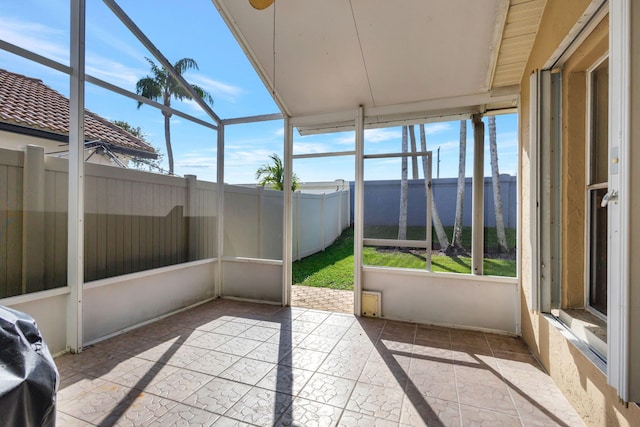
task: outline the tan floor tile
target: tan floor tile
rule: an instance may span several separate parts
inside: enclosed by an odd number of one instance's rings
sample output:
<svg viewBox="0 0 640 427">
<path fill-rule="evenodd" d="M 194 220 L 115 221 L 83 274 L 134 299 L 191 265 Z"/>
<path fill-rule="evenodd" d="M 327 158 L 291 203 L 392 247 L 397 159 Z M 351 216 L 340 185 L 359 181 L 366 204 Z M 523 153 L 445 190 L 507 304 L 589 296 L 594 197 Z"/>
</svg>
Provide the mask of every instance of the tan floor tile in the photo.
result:
<svg viewBox="0 0 640 427">
<path fill-rule="evenodd" d="M 71 416 L 64 413 L 58 410 L 56 414 L 56 427 L 88 427 L 93 425 L 87 422 Z"/>
<path fill-rule="evenodd" d="M 211 380 L 212 376 L 197 372 L 184 369 L 177 369 L 176 371 L 168 375 L 146 388 L 145 391 L 159 396 L 172 399 L 179 402 L 183 400 L 195 392 L 205 384 Z"/>
<path fill-rule="evenodd" d="M 66 355 L 56 359 L 61 376 L 57 416 L 59 425 L 218 425 L 222 426 L 269 425 L 362 425 L 366 426 L 475 425 L 584 425 L 576 413 L 520 339 L 507 336 L 366 318 L 305 308 L 287 308 L 225 300 L 217 300 L 94 345 L 78 355 Z M 330 293 L 322 297 L 315 295 L 307 299 L 315 304 L 325 304 Z"/>
<path fill-rule="evenodd" d="M 320 373 L 315 373 L 308 382 L 299 394 L 299 397 L 342 408 L 345 406 L 351 393 L 355 386 L 356 381 Z"/>
<path fill-rule="evenodd" d="M 213 350 L 208 352 L 198 359 L 187 365 L 186 369 L 192 370 L 214 376 L 218 375 L 242 358 L 238 356 Z"/>
<path fill-rule="evenodd" d="M 251 385 L 256 385 L 276 364 L 246 358 L 242 358 L 232 365 L 220 374 L 219 377 Z"/>
<path fill-rule="evenodd" d="M 391 421 L 370 416 L 361 413 L 350 411 L 344 411 L 344 412 L 339 422 L 339 426 L 346 427 L 395 427 L 399 423 Z"/>
<path fill-rule="evenodd" d="M 398 422 L 400 418 L 401 411 L 404 394 L 402 390 L 389 387 L 383 387 L 359 382 L 357 383 L 346 407 L 347 410 L 360 413 L 371 417 L 384 419 L 389 421 Z"/>
<path fill-rule="evenodd" d="M 164 415 L 145 424 L 149 426 L 176 427 L 190 426 L 191 427 L 208 427 L 213 425 L 219 419 L 219 415 L 183 404 L 178 404 L 167 411 Z M 222 426 L 224 424 L 218 424 Z"/>
<path fill-rule="evenodd" d="M 220 378 L 215 378 L 202 387 L 197 391 L 185 399 L 182 403 L 191 406 L 219 414 L 223 414 L 246 394 L 251 389 L 250 385 L 240 383 Z"/>
<path fill-rule="evenodd" d="M 301 398 L 296 398 L 277 423 L 276 426 L 306 426 L 331 427 L 336 425 L 341 414 L 341 409 L 336 407 L 314 401 Z"/>
<path fill-rule="evenodd" d="M 177 402 L 149 394 L 141 393 L 128 403 L 128 405 L 115 424 L 117 426 L 122 426 L 135 427 L 152 422 L 161 417 L 171 409 L 178 404 Z"/>
<path fill-rule="evenodd" d="M 460 404 L 460 411 L 462 419 L 462 426 L 485 427 L 512 427 L 521 426 L 522 424 L 518 417 L 499 412 L 497 412 Z"/>
<path fill-rule="evenodd" d="M 293 397 L 289 395 L 255 387 L 226 412 L 225 416 L 243 421 L 251 424 L 263 426 L 272 426 L 288 409 L 292 403 Z"/>
<path fill-rule="evenodd" d="M 438 425 L 444 427 L 454 426 L 458 427 L 461 424 L 459 406 L 457 402 L 436 399 L 431 397 L 427 397 L 413 393 L 405 394 L 400 421 L 400 426 L 423 427 Z"/>
<path fill-rule="evenodd" d="M 264 377 L 257 385 L 259 387 L 278 392 L 296 396 L 302 389 L 313 375 L 313 371 L 306 370 L 283 365 L 277 365 L 270 371 Z"/>
</svg>

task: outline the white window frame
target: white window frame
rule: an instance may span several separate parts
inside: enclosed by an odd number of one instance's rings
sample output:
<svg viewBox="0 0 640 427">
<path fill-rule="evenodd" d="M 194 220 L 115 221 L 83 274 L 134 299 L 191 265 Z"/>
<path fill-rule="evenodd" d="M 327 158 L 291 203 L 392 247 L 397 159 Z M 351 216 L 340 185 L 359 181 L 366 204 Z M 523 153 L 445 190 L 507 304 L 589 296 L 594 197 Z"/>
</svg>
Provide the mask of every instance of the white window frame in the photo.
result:
<svg viewBox="0 0 640 427">
<path fill-rule="evenodd" d="M 590 297 L 591 291 L 590 287 L 591 261 L 591 222 L 592 218 L 591 211 L 591 201 L 590 196 L 593 191 L 609 187 L 609 180 L 605 183 L 590 184 L 592 181 L 592 169 L 591 164 L 592 158 L 593 128 L 593 114 L 592 104 L 593 100 L 592 85 L 592 80 L 593 72 L 599 68 L 605 60 L 609 60 L 609 52 L 607 51 L 587 69 L 586 76 L 586 85 L 587 89 L 586 98 L 585 143 L 586 147 L 585 178 L 585 215 L 584 240 L 585 244 L 584 263 L 584 306 L 587 311 L 597 317 L 606 322 L 608 317 L 590 305 Z"/>
</svg>

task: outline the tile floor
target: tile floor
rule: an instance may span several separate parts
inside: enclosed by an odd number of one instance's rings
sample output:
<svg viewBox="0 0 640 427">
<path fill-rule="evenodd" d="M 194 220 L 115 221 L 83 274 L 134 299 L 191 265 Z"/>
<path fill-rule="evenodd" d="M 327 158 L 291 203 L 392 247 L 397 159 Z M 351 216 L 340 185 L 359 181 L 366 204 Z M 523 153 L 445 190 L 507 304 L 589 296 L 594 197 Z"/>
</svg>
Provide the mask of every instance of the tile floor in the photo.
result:
<svg viewBox="0 0 640 427">
<path fill-rule="evenodd" d="M 503 336 L 374 319 L 302 308 L 287 308 L 222 300 L 216 300 L 92 346 L 78 355 L 65 355 L 55 359 L 62 378 L 57 404 L 58 426 L 144 426 L 149 425 L 258 426 L 500 426 L 583 425 L 576 413 L 519 339 Z"/>
</svg>

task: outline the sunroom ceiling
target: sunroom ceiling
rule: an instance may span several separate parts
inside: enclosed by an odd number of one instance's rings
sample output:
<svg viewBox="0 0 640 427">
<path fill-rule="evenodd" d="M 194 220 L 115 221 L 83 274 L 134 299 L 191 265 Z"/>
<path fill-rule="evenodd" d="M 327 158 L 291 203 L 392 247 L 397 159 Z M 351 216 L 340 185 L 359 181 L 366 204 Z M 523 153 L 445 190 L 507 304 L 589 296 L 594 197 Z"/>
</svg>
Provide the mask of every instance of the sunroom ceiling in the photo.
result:
<svg viewBox="0 0 640 427">
<path fill-rule="evenodd" d="M 371 123 L 377 120 L 390 122 L 389 118 L 444 116 L 515 107 L 517 102 L 518 85 L 545 0 L 321 0 L 278 0 L 265 10 L 252 9 L 248 0 L 212 0 L 250 59 L 284 114 L 293 117 L 323 115 L 327 117 L 327 125 L 345 119 L 360 105 L 364 106 Z M 500 50 L 506 37 L 517 37 L 516 43 L 505 43 L 510 50 L 505 53 Z M 521 20 L 512 20 L 514 10 L 527 11 Z M 505 35 L 505 25 L 508 21 L 510 31 Z M 499 85 L 495 85 L 495 75 L 500 78 Z"/>
</svg>

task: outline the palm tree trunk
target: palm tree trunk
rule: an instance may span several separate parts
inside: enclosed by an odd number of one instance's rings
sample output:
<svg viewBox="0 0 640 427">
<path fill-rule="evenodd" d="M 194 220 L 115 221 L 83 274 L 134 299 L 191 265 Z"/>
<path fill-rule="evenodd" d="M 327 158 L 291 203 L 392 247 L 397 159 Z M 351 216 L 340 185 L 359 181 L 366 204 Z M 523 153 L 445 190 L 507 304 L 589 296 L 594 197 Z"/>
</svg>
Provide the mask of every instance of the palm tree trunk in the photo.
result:
<svg viewBox="0 0 640 427">
<path fill-rule="evenodd" d="M 422 156 L 423 171 L 425 175 L 425 184 L 428 200 L 430 202 L 432 215 L 432 219 L 440 247 L 440 251 L 446 251 L 449 247 L 449 242 L 438 213 L 432 187 L 427 180 L 429 178 L 426 176 L 427 166 L 427 156 Z M 425 152 L 427 151 L 426 138 L 424 124 L 420 124 L 419 127 L 420 137 L 421 151 Z M 426 225 L 430 227 L 430 224 Z"/>
<path fill-rule="evenodd" d="M 408 202 L 407 204 L 408 192 L 408 166 L 407 157 L 403 156 L 401 161 L 402 165 L 401 190 L 400 199 L 399 225 L 398 234 L 398 240 L 406 240 L 407 234 L 407 210 Z M 408 149 L 407 130 L 408 132 L 407 126 L 402 126 L 402 154 L 407 153 Z"/>
<path fill-rule="evenodd" d="M 466 128 L 467 130 L 466 120 L 460 120 L 460 138 L 459 143 L 460 147 L 459 156 L 459 170 L 457 187 L 456 208 L 452 244 L 455 249 L 462 249 L 462 225 L 464 201 L 465 181 L 466 157 Z"/>
<path fill-rule="evenodd" d="M 496 229 L 499 248 L 500 252 L 506 252 L 508 251 L 506 239 L 503 213 L 502 196 L 501 198 L 500 184 L 497 149 L 496 132 L 495 116 L 488 116 L 490 147 L 490 158 L 492 174 L 492 182 L 494 202 L 494 207 L 496 222 Z"/>
<path fill-rule="evenodd" d="M 165 139 L 167 152 L 167 156 L 169 164 L 169 174 L 172 175 L 174 174 L 174 162 L 172 148 L 171 144 L 170 125 L 170 119 L 171 115 L 163 112 L 164 118 L 164 125 Z"/>
<path fill-rule="evenodd" d="M 415 132 L 414 125 L 408 126 L 411 148 L 411 152 L 416 154 L 417 150 Z M 412 156 L 412 179 L 416 180 L 419 179 L 418 160 L 417 156 Z"/>
</svg>

